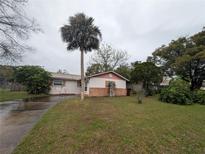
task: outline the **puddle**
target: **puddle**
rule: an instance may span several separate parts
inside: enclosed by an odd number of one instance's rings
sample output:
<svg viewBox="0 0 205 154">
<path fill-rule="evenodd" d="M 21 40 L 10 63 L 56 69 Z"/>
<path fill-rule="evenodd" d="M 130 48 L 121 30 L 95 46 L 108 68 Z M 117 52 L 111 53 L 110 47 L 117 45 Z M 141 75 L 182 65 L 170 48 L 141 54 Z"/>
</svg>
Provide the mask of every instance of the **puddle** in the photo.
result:
<svg viewBox="0 0 205 154">
<path fill-rule="evenodd" d="M 22 100 L 10 101 L 0 104 L 0 153 L 3 154 L 10 154 L 22 138 L 33 126 L 38 120 L 47 110 L 58 102 L 59 102 L 65 99 L 69 99 L 77 96 L 48 96 L 50 97 L 31 98 Z"/>
</svg>

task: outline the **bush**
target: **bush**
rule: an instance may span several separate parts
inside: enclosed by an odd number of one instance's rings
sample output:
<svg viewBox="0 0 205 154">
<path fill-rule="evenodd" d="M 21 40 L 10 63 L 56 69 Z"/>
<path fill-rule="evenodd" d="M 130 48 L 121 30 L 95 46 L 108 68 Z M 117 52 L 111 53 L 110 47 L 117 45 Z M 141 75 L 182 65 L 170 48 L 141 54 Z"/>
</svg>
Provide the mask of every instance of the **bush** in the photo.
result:
<svg viewBox="0 0 205 154">
<path fill-rule="evenodd" d="M 164 102 L 176 104 L 192 104 L 192 95 L 190 90 L 190 86 L 187 82 L 180 79 L 176 79 L 178 80 L 171 81 L 170 86 L 164 89 L 163 88 L 160 94 L 160 100 Z"/>
<path fill-rule="evenodd" d="M 21 66 L 23 67 L 19 67 L 15 72 L 15 80 L 18 82 L 22 84 L 26 87 L 27 92 L 31 94 L 35 94 L 48 93 L 50 89 L 51 80 L 51 76 L 49 72 L 46 71 L 42 68 L 38 66 Z"/>
<path fill-rule="evenodd" d="M 196 103 L 197 103 L 205 105 L 205 91 L 201 90 L 197 90 L 193 92 L 193 102 Z"/>
</svg>

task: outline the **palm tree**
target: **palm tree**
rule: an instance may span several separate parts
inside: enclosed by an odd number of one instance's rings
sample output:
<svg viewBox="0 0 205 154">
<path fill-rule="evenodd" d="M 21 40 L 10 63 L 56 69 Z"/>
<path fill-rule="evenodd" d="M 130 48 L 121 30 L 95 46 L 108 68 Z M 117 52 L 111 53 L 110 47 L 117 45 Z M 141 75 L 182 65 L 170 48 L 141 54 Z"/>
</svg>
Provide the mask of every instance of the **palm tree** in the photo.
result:
<svg viewBox="0 0 205 154">
<path fill-rule="evenodd" d="M 92 51 L 92 49 L 93 49 L 97 50 L 99 47 L 99 45 L 101 37 L 101 33 L 98 27 L 93 24 L 94 20 L 92 17 L 88 17 L 83 13 L 79 13 L 75 15 L 70 17 L 69 20 L 69 24 L 62 27 L 61 28 L 61 32 L 62 40 L 67 43 L 67 50 L 71 50 L 80 49 L 81 55 L 81 100 L 85 99 L 84 98 L 84 91 L 85 87 L 84 76 L 84 52 L 86 53 Z"/>
</svg>

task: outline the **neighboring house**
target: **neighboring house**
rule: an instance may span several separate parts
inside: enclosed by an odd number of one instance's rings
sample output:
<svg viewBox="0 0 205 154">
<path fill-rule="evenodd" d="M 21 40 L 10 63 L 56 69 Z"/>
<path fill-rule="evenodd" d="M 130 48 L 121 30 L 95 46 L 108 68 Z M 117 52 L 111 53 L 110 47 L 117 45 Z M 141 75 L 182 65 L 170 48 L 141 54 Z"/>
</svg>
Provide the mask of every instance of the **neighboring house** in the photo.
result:
<svg viewBox="0 0 205 154">
<path fill-rule="evenodd" d="M 202 84 L 201 90 L 205 90 L 205 79 Z"/>
<path fill-rule="evenodd" d="M 105 72 L 86 77 L 85 91 L 85 95 L 90 96 L 111 96 L 109 95 L 116 96 L 126 96 L 127 94 L 127 81 L 130 81 L 119 74 L 113 71 L 108 71 L 110 72 Z M 53 79 L 50 94 L 58 95 L 61 94 L 75 94 L 79 95 L 80 93 L 81 88 L 80 75 L 76 75 L 59 73 L 52 73 L 52 77 Z M 111 89 L 110 85 L 115 85 Z"/>
<path fill-rule="evenodd" d="M 177 78 L 177 76 L 173 76 L 173 78 L 167 77 L 169 76 L 164 76 L 162 82 L 160 84 L 161 87 L 168 87 L 170 83 L 170 81 Z M 204 80 L 200 89 L 203 90 L 205 90 L 205 80 Z"/>
<path fill-rule="evenodd" d="M 172 79 L 172 78 L 167 76 L 163 76 L 163 79 L 161 83 L 160 84 L 161 87 L 165 87 L 169 86 L 169 84 Z"/>
<path fill-rule="evenodd" d="M 61 95 L 66 94 L 64 95 L 69 94 L 76 95 L 80 94 L 81 87 L 80 78 L 81 78 L 80 75 L 67 74 L 61 73 L 51 73 L 52 77 L 52 83 L 51 87 L 50 94 L 55 95 Z"/>
<path fill-rule="evenodd" d="M 165 87 L 169 86 L 171 80 L 178 78 L 176 77 L 178 76 L 174 76 L 171 78 L 167 76 L 164 76 L 162 82 L 160 84 L 161 87 Z M 204 80 L 200 89 L 203 90 L 205 90 L 205 80 Z"/>
<path fill-rule="evenodd" d="M 113 71 L 110 71 L 106 72 L 100 73 L 90 76 L 89 75 L 86 79 L 86 83 L 85 94 L 87 94 L 89 96 L 111 96 L 109 95 L 118 96 L 126 96 L 127 94 L 127 83 L 129 80 L 117 73 Z M 111 92 L 110 85 L 114 85 L 114 87 L 112 91 L 112 95 Z"/>
<path fill-rule="evenodd" d="M 163 79 L 161 83 L 160 84 L 161 87 L 165 87 L 169 86 L 171 80 L 181 79 L 177 76 L 175 75 L 171 77 L 167 76 L 163 76 Z"/>
</svg>

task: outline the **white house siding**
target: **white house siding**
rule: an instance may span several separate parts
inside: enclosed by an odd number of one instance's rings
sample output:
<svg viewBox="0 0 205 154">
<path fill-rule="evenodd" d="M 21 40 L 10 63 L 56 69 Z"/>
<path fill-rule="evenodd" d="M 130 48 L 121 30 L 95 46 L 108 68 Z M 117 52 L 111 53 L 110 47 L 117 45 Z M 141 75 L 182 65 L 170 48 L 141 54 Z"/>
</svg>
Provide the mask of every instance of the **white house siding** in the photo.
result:
<svg viewBox="0 0 205 154">
<path fill-rule="evenodd" d="M 77 81 L 72 81 L 66 80 L 65 82 L 64 80 L 64 85 L 54 85 L 52 84 L 50 92 L 50 94 L 56 95 L 61 94 L 80 94 L 80 87 L 77 86 Z"/>
<path fill-rule="evenodd" d="M 201 90 L 205 90 L 205 79 L 202 84 Z"/>
<path fill-rule="evenodd" d="M 89 94 L 89 88 L 105 88 L 105 82 L 108 81 L 114 81 L 116 86 L 116 88 L 125 89 L 126 89 L 126 82 L 125 80 L 117 79 L 109 79 L 97 77 L 94 77 L 90 78 L 88 83 L 87 84 L 87 89 L 86 94 L 90 95 Z"/>
</svg>

